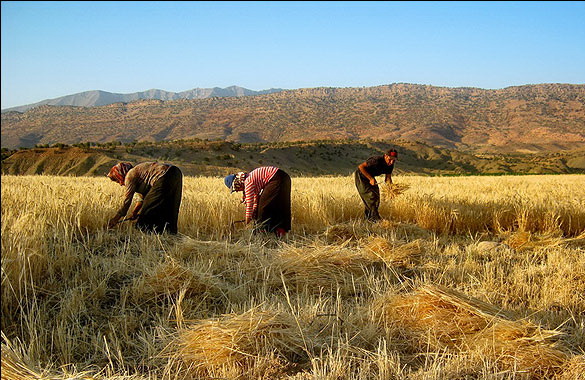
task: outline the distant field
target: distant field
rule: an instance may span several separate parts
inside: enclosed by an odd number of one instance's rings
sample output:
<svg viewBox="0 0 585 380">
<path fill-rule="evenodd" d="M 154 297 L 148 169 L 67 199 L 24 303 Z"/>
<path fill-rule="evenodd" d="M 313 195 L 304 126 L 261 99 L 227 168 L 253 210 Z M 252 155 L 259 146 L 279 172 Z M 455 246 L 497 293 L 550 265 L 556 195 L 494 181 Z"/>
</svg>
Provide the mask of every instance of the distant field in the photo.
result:
<svg viewBox="0 0 585 380">
<path fill-rule="evenodd" d="M 129 223 L 109 231 L 104 227 L 121 202 L 123 189 L 103 177 L 1 176 L 2 225 L 2 379 L 464 379 L 580 379 L 585 371 L 585 185 L 583 175 L 542 175 L 511 177 L 442 177 L 396 176 L 394 188 L 382 188 L 381 222 L 373 224 L 362 221 L 363 207 L 350 176 L 307 178 L 293 177 L 293 229 L 285 242 L 253 234 L 239 223 L 244 212 L 240 193 L 229 194 L 221 177 L 186 177 L 179 223 L 179 236 L 153 236 L 135 231 Z"/>
</svg>

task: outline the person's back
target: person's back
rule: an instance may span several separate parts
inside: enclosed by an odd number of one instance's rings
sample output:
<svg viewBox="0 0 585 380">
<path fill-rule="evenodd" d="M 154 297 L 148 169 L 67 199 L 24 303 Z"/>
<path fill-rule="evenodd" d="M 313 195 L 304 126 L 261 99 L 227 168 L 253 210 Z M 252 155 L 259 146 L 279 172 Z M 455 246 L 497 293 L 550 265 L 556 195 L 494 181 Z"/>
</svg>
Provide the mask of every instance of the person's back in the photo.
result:
<svg viewBox="0 0 585 380">
<path fill-rule="evenodd" d="M 145 162 L 137 165 L 127 172 L 125 183 L 126 188 L 127 186 L 127 191 L 133 191 L 145 196 L 158 179 L 164 176 L 172 165 L 170 164 L 154 162 Z"/>
<path fill-rule="evenodd" d="M 178 232 L 177 223 L 182 194 L 182 174 L 179 168 L 170 164 L 151 162 L 145 162 L 135 166 L 118 164 L 109 172 L 113 175 L 107 175 L 113 180 L 126 187 L 125 195 L 123 204 L 115 216 L 109 221 L 108 226 L 113 227 L 122 218 L 126 215 L 136 193 L 138 200 L 129 220 L 136 220 L 136 226 L 144 231 L 159 233 L 165 231 L 175 234 Z M 122 167 L 126 169 L 122 176 L 119 168 Z"/>
<path fill-rule="evenodd" d="M 236 191 L 242 191 L 244 194 L 244 201 L 246 205 L 245 221 L 247 225 L 254 220 L 257 222 L 257 230 L 262 230 L 268 232 L 274 232 L 277 236 L 282 237 L 291 229 L 291 180 L 289 175 L 279 168 L 272 166 L 266 166 L 255 169 L 248 173 L 244 172 L 229 175 L 225 177 L 224 182 L 231 192 Z"/>
</svg>

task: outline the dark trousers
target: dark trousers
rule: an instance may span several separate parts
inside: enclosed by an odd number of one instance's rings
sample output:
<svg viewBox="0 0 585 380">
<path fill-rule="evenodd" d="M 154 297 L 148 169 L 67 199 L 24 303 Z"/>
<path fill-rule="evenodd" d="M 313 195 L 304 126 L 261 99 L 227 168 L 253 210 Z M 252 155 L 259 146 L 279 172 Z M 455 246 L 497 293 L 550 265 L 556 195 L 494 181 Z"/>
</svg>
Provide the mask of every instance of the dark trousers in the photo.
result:
<svg viewBox="0 0 585 380">
<path fill-rule="evenodd" d="M 287 173 L 279 169 L 263 189 L 258 201 L 257 216 L 258 229 L 268 232 L 274 232 L 277 228 L 281 228 L 288 232 L 291 228 L 291 178 Z"/>
<path fill-rule="evenodd" d="M 380 203 L 380 191 L 378 185 L 371 185 L 368 179 L 362 175 L 358 169 L 354 174 L 355 181 L 356 187 L 365 207 L 365 217 L 367 220 L 376 221 L 381 219 L 378 211 Z"/>
<path fill-rule="evenodd" d="M 182 173 L 178 167 L 173 166 L 158 180 L 157 180 L 145 197 L 136 224 L 138 228 L 146 232 L 161 233 L 165 231 L 172 234 L 178 233 L 178 217 L 182 194 L 182 187 L 183 177 Z"/>
</svg>

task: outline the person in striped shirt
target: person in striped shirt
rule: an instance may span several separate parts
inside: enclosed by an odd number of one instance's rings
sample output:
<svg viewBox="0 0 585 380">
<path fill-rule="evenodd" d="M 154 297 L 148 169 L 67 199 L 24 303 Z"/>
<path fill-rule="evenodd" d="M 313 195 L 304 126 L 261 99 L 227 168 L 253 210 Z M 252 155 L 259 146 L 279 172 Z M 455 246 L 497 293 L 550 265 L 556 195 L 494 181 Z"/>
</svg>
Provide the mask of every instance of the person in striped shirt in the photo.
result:
<svg viewBox="0 0 585 380">
<path fill-rule="evenodd" d="M 257 230 L 274 233 L 279 237 L 284 237 L 291 228 L 291 178 L 285 171 L 273 166 L 258 167 L 250 172 L 241 172 L 229 175 L 225 177 L 224 182 L 231 192 L 238 191 L 243 191 L 243 202 L 246 208 L 245 215 L 245 222 L 248 224 L 255 220 L 257 226 Z"/>
</svg>

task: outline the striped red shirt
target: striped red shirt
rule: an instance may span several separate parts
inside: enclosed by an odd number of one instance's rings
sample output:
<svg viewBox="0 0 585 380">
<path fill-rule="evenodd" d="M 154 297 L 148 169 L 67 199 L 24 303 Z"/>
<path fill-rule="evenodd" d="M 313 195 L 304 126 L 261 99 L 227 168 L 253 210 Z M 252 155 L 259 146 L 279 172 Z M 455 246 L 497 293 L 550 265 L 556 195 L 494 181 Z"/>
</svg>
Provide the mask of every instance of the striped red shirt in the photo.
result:
<svg viewBox="0 0 585 380">
<path fill-rule="evenodd" d="M 269 166 L 262 167 L 252 170 L 244 181 L 244 199 L 246 206 L 246 219 L 247 221 L 252 219 L 256 211 L 258 204 L 259 195 L 266 185 L 272 178 L 279 169 L 277 167 Z"/>
</svg>

